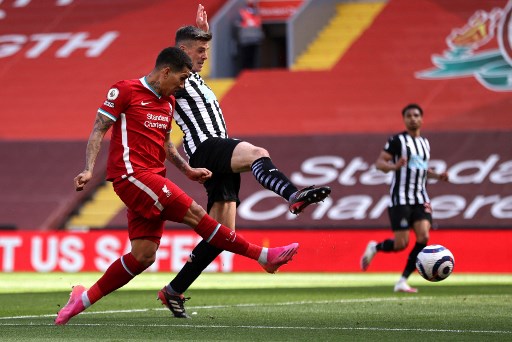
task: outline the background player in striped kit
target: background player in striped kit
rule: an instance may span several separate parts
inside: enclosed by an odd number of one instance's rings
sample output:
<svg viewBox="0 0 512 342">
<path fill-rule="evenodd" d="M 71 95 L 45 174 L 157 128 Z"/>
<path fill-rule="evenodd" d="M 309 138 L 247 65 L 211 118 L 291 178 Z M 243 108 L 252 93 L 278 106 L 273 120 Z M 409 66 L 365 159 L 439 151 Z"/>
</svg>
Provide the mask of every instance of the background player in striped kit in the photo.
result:
<svg viewBox="0 0 512 342">
<path fill-rule="evenodd" d="M 430 158 L 430 145 L 428 140 L 420 135 L 420 131 L 423 121 L 423 110 L 418 104 L 409 104 L 401 111 L 406 130 L 391 137 L 386 144 L 375 163 L 376 168 L 384 172 L 395 171 L 390 191 L 391 200 L 388 211 L 394 238 L 385 240 L 380 242 L 370 241 L 361 259 L 361 269 L 366 271 L 371 261 L 377 252 L 397 252 L 403 250 L 408 246 L 410 229 L 414 230 L 416 237 L 416 242 L 408 257 L 403 273 L 394 288 L 394 292 L 405 292 L 414 293 L 418 290 L 407 285 L 407 279 L 415 269 L 415 264 L 418 253 L 427 245 L 432 221 L 432 210 L 426 188 L 426 178 L 432 178 L 448 182 L 448 174 L 444 172 L 439 174 L 428 168 L 428 162 Z"/>
<path fill-rule="evenodd" d="M 231 229 L 235 229 L 236 208 L 239 201 L 240 173 L 251 171 L 261 185 L 279 195 L 289 202 L 290 212 L 297 214 L 310 204 L 319 202 L 326 198 L 331 191 L 329 187 L 311 187 L 300 190 L 274 165 L 267 150 L 253 145 L 248 142 L 229 138 L 223 114 L 215 95 L 199 74 L 208 56 L 207 52 L 211 38 L 206 13 L 203 6 L 199 5 L 196 20 L 196 26 L 185 26 L 176 31 L 175 46 L 183 50 L 191 57 L 193 64 L 191 76 L 186 80 L 185 89 L 176 92 L 176 109 L 173 117 L 184 133 L 184 148 L 191 166 L 210 169 L 213 177 L 204 183 L 208 196 L 207 212 L 214 218 Z M 172 312 L 175 317 L 184 318 L 190 317 L 185 312 L 183 294 L 208 265 L 223 251 L 207 243 L 203 240 L 193 250 L 188 261 L 174 279 L 158 293 L 159 298 Z"/>
</svg>

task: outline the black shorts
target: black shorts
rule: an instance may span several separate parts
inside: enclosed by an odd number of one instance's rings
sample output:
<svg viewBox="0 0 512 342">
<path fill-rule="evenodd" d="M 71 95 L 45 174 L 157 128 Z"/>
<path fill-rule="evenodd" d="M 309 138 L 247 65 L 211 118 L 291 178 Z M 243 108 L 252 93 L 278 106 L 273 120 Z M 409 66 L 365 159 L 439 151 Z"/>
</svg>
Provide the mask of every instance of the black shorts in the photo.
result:
<svg viewBox="0 0 512 342">
<path fill-rule="evenodd" d="M 392 231 L 406 230 L 412 227 L 415 222 L 422 220 L 428 220 L 432 225 L 432 212 L 431 207 L 429 202 L 424 204 L 410 205 L 403 205 L 391 207 L 388 208 L 388 212 L 391 225 Z"/>
<path fill-rule="evenodd" d="M 204 183 L 207 193 L 208 198 L 207 209 L 208 213 L 215 202 L 224 201 L 236 202 L 238 207 L 240 202 L 239 197 L 241 178 L 239 173 L 233 173 L 231 166 L 231 161 L 234 149 L 241 141 L 236 139 L 216 138 L 209 138 L 200 144 L 192 155 L 189 161 L 190 165 L 195 168 L 201 167 L 209 169 L 212 173 L 212 177 Z"/>
</svg>

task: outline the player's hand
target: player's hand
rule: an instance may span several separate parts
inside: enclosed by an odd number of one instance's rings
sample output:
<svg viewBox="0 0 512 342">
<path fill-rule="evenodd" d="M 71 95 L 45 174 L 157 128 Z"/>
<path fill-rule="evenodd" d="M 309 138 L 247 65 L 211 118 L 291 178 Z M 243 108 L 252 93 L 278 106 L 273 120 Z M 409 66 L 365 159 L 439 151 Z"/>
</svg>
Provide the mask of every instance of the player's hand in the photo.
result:
<svg viewBox="0 0 512 342">
<path fill-rule="evenodd" d="M 439 173 L 438 178 L 439 180 L 447 182 L 449 181 L 449 177 L 447 172 L 444 172 L 440 174 Z"/>
<path fill-rule="evenodd" d="M 83 171 L 74 178 L 74 183 L 76 192 L 77 191 L 82 191 L 86 183 L 87 184 L 92 178 L 92 172 L 90 171 Z"/>
<path fill-rule="evenodd" d="M 192 168 L 190 172 L 187 175 L 188 178 L 192 180 L 196 181 L 202 184 L 206 181 L 211 178 L 212 174 L 213 173 L 209 170 L 205 168 Z"/>
<path fill-rule="evenodd" d="M 196 18 L 196 26 L 202 30 L 206 32 L 209 32 L 209 25 L 207 19 L 207 14 L 204 8 L 200 3 L 198 6 L 198 8 Z"/>
<path fill-rule="evenodd" d="M 397 170 L 402 167 L 407 165 L 407 159 L 405 157 L 401 157 L 395 164 L 395 170 Z"/>
</svg>

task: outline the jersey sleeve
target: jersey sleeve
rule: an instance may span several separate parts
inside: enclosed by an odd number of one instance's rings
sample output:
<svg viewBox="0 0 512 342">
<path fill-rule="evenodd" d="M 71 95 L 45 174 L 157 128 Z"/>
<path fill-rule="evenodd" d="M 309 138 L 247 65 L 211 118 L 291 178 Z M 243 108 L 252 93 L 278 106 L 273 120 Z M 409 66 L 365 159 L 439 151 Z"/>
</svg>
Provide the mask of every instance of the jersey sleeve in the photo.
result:
<svg viewBox="0 0 512 342">
<path fill-rule="evenodd" d="M 383 150 L 393 156 L 398 156 L 400 153 L 400 142 L 398 138 L 398 136 L 394 135 L 396 136 L 391 136 L 386 143 Z"/>
<path fill-rule="evenodd" d="M 111 86 L 111 87 L 108 91 L 104 102 L 97 111 L 114 121 L 115 121 L 119 118 L 120 114 L 124 112 L 128 106 L 130 102 L 131 94 L 131 90 L 125 81 L 121 81 Z"/>
</svg>

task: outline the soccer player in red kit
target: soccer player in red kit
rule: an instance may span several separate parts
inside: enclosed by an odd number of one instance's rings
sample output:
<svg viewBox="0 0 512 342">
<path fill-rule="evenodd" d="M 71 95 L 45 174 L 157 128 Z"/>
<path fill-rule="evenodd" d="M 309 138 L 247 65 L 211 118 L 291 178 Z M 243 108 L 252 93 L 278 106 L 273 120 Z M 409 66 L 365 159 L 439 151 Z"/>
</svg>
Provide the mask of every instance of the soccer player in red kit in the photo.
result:
<svg viewBox="0 0 512 342">
<path fill-rule="evenodd" d="M 190 226 L 206 241 L 216 247 L 257 260 L 267 272 L 272 273 L 292 259 L 298 248 L 297 242 L 284 247 L 266 248 L 250 243 L 230 229 L 211 218 L 204 209 L 165 176 L 166 170 L 164 164 L 166 158 L 190 179 L 202 183 L 211 177 L 211 172 L 204 168 L 192 168 L 176 151 L 170 139 L 171 119 L 175 104 L 174 91 L 183 88 L 192 68 L 190 57 L 178 48 L 170 47 L 161 51 L 150 74 L 139 79 L 121 81 L 112 86 L 103 105 L 99 108 L 94 125 L 87 144 L 85 169 L 73 179 L 78 192 L 90 181 L 101 143 L 107 131 L 112 127 L 112 131 L 107 168 L 107 180 L 112 181 L 114 190 L 128 208 L 128 231 L 132 250 L 112 263 L 100 279 L 88 290 L 82 285 L 74 286 L 67 304 L 58 313 L 55 324 L 64 325 L 72 318 L 103 297 L 123 286 L 154 263 L 165 220 L 185 223 Z"/>
</svg>

